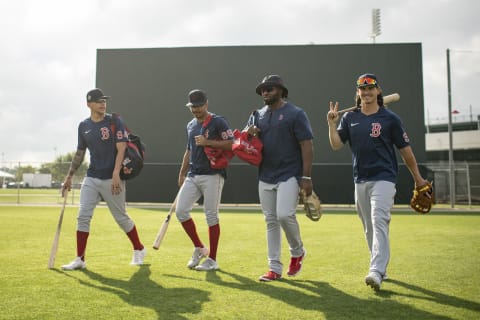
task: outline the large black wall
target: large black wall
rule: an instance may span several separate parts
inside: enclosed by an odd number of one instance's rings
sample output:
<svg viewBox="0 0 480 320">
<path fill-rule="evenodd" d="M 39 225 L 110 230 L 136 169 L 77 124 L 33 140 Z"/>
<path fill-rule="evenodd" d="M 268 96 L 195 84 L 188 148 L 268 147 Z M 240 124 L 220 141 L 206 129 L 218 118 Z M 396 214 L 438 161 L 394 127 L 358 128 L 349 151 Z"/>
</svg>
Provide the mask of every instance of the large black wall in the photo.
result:
<svg viewBox="0 0 480 320">
<path fill-rule="evenodd" d="M 250 111 L 262 106 L 262 100 L 255 92 L 255 87 L 266 74 L 278 74 L 282 76 L 289 90 L 289 99 L 308 113 L 314 131 L 315 163 L 313 173 L 314 187 L 324 203 L 353 203 L 353 188 L 350 150 L 347 146 L 336 152 L 332 151 L 328 143 L 328 128 L 325 120 L 329 101 L 340 101 L 341 108 L 353 105 L 356 77 L 363 73 L 370 72 L 378 75 L 384 95 L 396 92 L 400 93 L 402 99 L 389 107 L 402 117 L 419 162 L 425 162 L 422 60 L 421 43 L 405 44 L 319 45 L 289 46 L 243 46 L 130 49 L 98 49 L 97 54 L 97 86 L 113 97 L 108 104 L 109 111 L 120 112 L 130 128 L 142 137 L 147 146 L 147 164 L 141 176 L 129 182 L 127 199 L 131 202 L 171 202 L 175 196 L 178 171 L 186 145 L 185 125 L 192 117 L 185 105 L 190 89 L 199 88 L 206 90 L 209 96 L 209 111 L 226 116 L 232 128 L 243 128 Z M 229 169 L 222 199 L 223 203 L 245 203 L 258 202 L 256 174 L 256 169 L 235 159 Z M 401 171 L 398 189 L 397 202 L 407 202 L 410 195 L 413 182 L 404 166 Z"/>
</svg>

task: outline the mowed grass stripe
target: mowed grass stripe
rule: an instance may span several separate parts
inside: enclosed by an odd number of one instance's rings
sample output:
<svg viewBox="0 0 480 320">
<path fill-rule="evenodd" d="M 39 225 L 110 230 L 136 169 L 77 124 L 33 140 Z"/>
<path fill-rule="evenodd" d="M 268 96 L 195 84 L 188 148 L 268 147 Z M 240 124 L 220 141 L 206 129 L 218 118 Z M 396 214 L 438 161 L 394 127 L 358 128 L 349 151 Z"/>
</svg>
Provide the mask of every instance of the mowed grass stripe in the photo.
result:
<svg viewBox="0 0 480 320">
<path fill-rule="evenodd" d="M 129 208 L 129 213 L 135 221 L 141 238 L 148 250 L 145 267 L 129 266 L 132 252 L 129 240 L 118 227 L 106 208 L 100 207 L 95 211 L 87 251 L 87 271 L 62 272 L 59 267 L 75 258 L 76 207 L 67 206 L 54 270 L 47 270 L 47 263 L 60 211 L 60 205 L 46 207 L 0 206 L 1 232 L 0 253 L 1 319 L 277 319 L 476 319 L 480 317 L 479 264 L 480 214 L 438 214 L 393 213 L 390 232 L 392 256 L 389 269 L 390 280 L 384 283 L 380 292 L 375 293 L 365 285 L 363 280 L 368 270 L 369 255 L 358 217 L 353 213 L 326 212 L 318 223 L 310 221 L 302 213 L 298 214 L 304 243 L 308 253 L 302 272 L 295 278 L 286 277 L 289 255 L 287 243 L 283 236 L 282 260 L 285 266 L 284 279 L 270 283 L 261 283 L 257 279 L 267 268 L 265 225 L 261 212 L 221 211 L 221 233 L 218 260 L 221 270 L 207 273 L 188 270 L 186 264 L 192 252 L 192 247 L 180 224 L 174 218 L 159 251 L 151 250 L 151 245 L 169 209 L 158 210 Z M 196 210 L 193 214 L 201 239 L 208 244 L 204 214 Z"/>
</svg>

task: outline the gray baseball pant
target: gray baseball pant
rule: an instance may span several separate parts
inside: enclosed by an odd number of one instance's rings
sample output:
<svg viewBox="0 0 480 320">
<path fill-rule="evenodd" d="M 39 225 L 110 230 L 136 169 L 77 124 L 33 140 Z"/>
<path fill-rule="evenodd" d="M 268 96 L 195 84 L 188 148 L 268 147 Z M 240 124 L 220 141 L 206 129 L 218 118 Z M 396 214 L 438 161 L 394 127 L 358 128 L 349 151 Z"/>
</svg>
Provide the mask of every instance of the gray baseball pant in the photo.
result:
<svg viewBox="0 0 480 320">
<path fill-rule="evenodd" d="M 104 180 L 90 177 L 85 177 L 80 192 L 80 205 L 77 220 L 77 231 L 89 232 L 91 220 L 93 216 L 94 210 L 102 198 L 106 202 L 109 209 L 116 222 L 125 233 L 129 232 L 134 228 L 134 223 L 126 212 L 125 203 L 126 193 L 125 189 L 126 185 L 124 180 L 121 186 L 122 191 L 117 195 L 113 195 L 111 189 L 111 179 Z"/>
<path fill-rule="evenodd" d="M 190 213 L 195 202 L 203 195 L 204 199 L 203 206 L 207 224 L 209 227 L 219 223 L 219 207 L 224 183 L 224 179 L 219 173 L 214 175 L 194 175 L 196 176 L 186 178 L 178 196 L 176 208 L 176 214 L 177 218 L 181 223 L 191 218 Z"/>
<path fill-rule="evenodd" d="M 355 183 L 355 196 L 356 208 L 363 225 L 365 236 L 371 256 L 370 261 L 370 272 L 377 272 L 382 276 L 386 274 L 386 270 L 390 259 L 389 226 L 391 218 L 390 211 L 394 203 L 394 198 L 396 191 L 394 183 L 387 181 L 370 181 L 361 183 Z"/>
<path fill-rule="evenodd" d="M 298 257 L 302 255 L 304 251 L 300 233 L 299 225 L 295 215 L 298 203 L 299 186 L 296 177 L 292 177 L 286 181 L 275 184 L 268 184 L 259 180 L 259 197 L 266 224 L 266 232 L 268 251 L 268 262 L 270 270 L 282 275 L 283 266 L 281 262 L 281 243 L 282 237 L 281 230 L 283 229 L 289 246 L 291 257 Z"/>
</svg>

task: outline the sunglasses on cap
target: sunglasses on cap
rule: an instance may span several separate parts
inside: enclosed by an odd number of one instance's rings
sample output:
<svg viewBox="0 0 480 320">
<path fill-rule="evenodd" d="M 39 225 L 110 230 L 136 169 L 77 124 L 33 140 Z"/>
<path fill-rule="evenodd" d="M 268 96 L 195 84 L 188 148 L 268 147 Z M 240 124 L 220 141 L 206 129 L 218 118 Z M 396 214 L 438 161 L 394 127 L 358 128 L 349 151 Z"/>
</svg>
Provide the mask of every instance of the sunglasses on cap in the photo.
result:
<svg viewBox="0 0 480 320">
<path fill-rule="evenodd" d="M 365 86 L 370 85 L 377 86 L 377 80 L 367 76 L 363 77 L 360 77 L 357 81 L 357 86 Z"/>
</svg>

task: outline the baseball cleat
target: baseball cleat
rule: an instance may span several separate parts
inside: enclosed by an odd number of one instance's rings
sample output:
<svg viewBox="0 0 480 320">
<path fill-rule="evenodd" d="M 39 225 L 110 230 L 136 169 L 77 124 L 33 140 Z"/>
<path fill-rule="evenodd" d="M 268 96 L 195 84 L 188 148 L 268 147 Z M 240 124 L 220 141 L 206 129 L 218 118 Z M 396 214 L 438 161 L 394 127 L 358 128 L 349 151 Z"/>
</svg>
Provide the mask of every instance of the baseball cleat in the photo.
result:
<svg viewBox="0 0 480 320">
<path fill-rule="evenodd" d="M 202 259 L 208 256 L 209 252 L 209 250 L 205 247 L 195 247 L 193 254 L 187 265 L 188 268 L 192 269 L 199 265 L 199 264 L 201 260 Z"/>
<path fill-rule="evenodd" d="M 303 262 L 305 260 L 306 254 L 307 253 L 305 248 L 304 247 L 304 252 L 301 256 L 297 257 L 292 257 L 291 260 L 287 274 L 289 276 L 295 276 L 299 274 L 302 268 Z"/>
<path fill-rule="evenodd" d="M 262 281 L 267 282 L 277 280 L 281 278 L 281 274 L 279 274 L 275 272 L 270 270 L 263 275 L 259 277 L 259 281 Z"/>
<path fill-rule="evenodd" d="M 86 262 L 81 259 L 81 257 L 77 257 L 77 258 L 68 264 L 61 267 L 63 270 L 67 270 L 69 271 L 79 269 L 85 269 L 86 267 Z"/>
<path fill-rule="evenodd" d="M 376 272 L 371 272 L 366 276 L 365 281 L 366 285 L 372 287 L 375 291 L 379 291 L 381 286 L 382 281 L 382 277 Z"/>
<path fill-rule="evenodd" d="M 141 249 L 143 250 L 134 250 L 131 263 L 129 264 L 134 265 L 141 265 L 144 263 L 144 259 L 146 254 L 146 248 Z"/>
<path fill-rule="evenodd" d="M 201 264 L 196 266 L 195 269 L 195 270 L 200 271 L 205 271 L 218 270 L 219 268 L 219 267 L 216 261 L 209 257 Z"/>
</svg>

